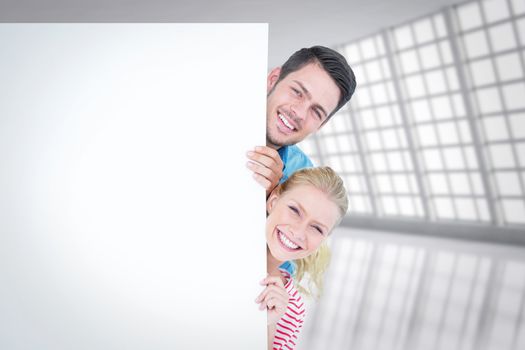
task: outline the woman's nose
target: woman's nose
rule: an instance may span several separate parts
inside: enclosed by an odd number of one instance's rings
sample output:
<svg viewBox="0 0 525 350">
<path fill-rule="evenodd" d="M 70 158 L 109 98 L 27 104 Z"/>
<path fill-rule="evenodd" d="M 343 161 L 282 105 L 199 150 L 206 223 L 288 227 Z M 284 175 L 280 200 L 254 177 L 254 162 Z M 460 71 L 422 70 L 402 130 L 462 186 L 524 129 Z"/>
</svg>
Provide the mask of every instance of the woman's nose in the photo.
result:
<svg viewBox="0 0 525 350">
<path fill-rule="evenodd" d="M 292 236 L 296 239 L 302 241 L 306 240 L 305 239 L 305 231 L 304 227 L 297 225 L 291 226 L 293 225 L 289 225 L 289 231 Z"/>
</svg>

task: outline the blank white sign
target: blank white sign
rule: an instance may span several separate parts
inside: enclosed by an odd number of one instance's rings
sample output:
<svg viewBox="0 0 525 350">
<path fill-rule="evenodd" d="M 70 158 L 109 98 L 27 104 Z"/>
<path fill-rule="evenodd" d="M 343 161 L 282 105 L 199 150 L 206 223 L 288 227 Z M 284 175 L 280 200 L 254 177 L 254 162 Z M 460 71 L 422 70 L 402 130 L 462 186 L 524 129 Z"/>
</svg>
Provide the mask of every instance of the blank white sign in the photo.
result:
<svg viewBox="0 0 525 350">
<path fill-rule="evenodd" d="M 266 349 L 266 317 L 253 301 L 262 288 L 258 283 L 265 275 L 264 190 L 255 183 L 245 166 L 247 150 L 264 143 L 267 58 L 267 24 L 1 24 L 0 29 L 0 349 Z"/>
</svg>

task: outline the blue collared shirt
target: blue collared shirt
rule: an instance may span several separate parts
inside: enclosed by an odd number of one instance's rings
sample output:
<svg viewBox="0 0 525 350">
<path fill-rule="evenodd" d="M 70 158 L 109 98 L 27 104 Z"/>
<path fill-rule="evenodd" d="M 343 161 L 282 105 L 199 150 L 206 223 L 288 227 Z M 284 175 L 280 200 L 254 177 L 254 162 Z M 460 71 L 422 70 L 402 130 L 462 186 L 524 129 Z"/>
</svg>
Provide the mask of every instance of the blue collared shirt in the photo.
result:
<svg viewBox="0 0 525 350">
<path fill-rule="evenodd" d="M 303 152 L 298 146 L 294 145 L 284 146 L 279 149 L 278 152 L 284 164 L 283 171 L 283 176 L 280 181 L 281 183 L 288 179 L 289 176 L 295 172 L 301 169 L 306 168 L 313 167 L 313 164 L 309 158 Z"/>
<path fill-rule="evenodd" d="M 284 164 L 283 171 L 283 175 L 279 183 L 281 183 L 285 181 L 295 172 L 301 169 L 306 168 L 313 167 L 313 164 L 309 158 L 304 154 L 300 148 L 295 145 L 291 145 L 289 146 L 284 146 L 279 149 L 278 152 Z M 294 277 L 296 269 L 296 264 L 292 261 L 286 261 L 279 267 L 289 272 Z"/>
</svg>

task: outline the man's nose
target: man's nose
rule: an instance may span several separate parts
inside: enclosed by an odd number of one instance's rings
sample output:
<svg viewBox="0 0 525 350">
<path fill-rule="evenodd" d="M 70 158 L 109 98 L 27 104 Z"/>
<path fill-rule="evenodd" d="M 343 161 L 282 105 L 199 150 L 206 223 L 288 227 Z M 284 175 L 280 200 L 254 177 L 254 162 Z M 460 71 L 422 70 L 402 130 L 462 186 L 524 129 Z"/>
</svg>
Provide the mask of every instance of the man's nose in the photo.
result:
<svg viewBox="0 0 525 350">
<path fill-rule="evenodd" d="M 299 102 L 292 105 L 291 106 L 292 113 L 295 119 L 304 120 L 306 117 L 307 112 L 307 108 L 306 103 L 303 103 Z"/>
</svg>

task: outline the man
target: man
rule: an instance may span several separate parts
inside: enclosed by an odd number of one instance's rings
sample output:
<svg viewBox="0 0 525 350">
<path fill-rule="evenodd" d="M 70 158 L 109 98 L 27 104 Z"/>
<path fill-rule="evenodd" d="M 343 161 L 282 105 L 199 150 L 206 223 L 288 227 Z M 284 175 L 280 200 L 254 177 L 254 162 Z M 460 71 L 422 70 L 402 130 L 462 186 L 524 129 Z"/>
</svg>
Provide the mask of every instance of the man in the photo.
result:
<svg viewBox="0 0 525 350">
<path fill-rule="evenodd" d="M 321 46 L 316 46 L 309 48 L 304 48 L 296 52 L 280 67 L 273 69 L 269 74 L 267 80 L 267 123 L 266 146 L 256 147 L 254 151 L 248 152 L 249 161 L 246 166 L 253 171 L 254 179 L 265 188 L 268 196 L 278 183 L 284 181 L 294 172 L 303 168 L 312 166 L 310 159 L 295 145 L 322 127 L 345 103 L 349 101 L 356 87 L 355 77 L 351 69 L 343 56 L 335 51 Z"/>
<path fill-rule="evenodd" d="M 280 67 L 273 69 L 269 74 L 267 80 L 267 121 L 266 146 L 259 146 L 246 154 L 250 160 L 246 165 L 253 173 L 254 179 L 265 188 L 267 197 L 280 182 L 284 181 L 294 172 L 300 169 L 313 166 L 309 158 L 295 145 L 322 127 L 343 105 L 349 101 L 356 87 L 355 77 L 351 69 L 343 56 L 335 51 L 321 46 L 315 46 L 310 48 L 304 48 L 296 52 Z M 295 270 L 295 265 L 289 261 L 280 266 L 293 275 Z"/>
</svg>

